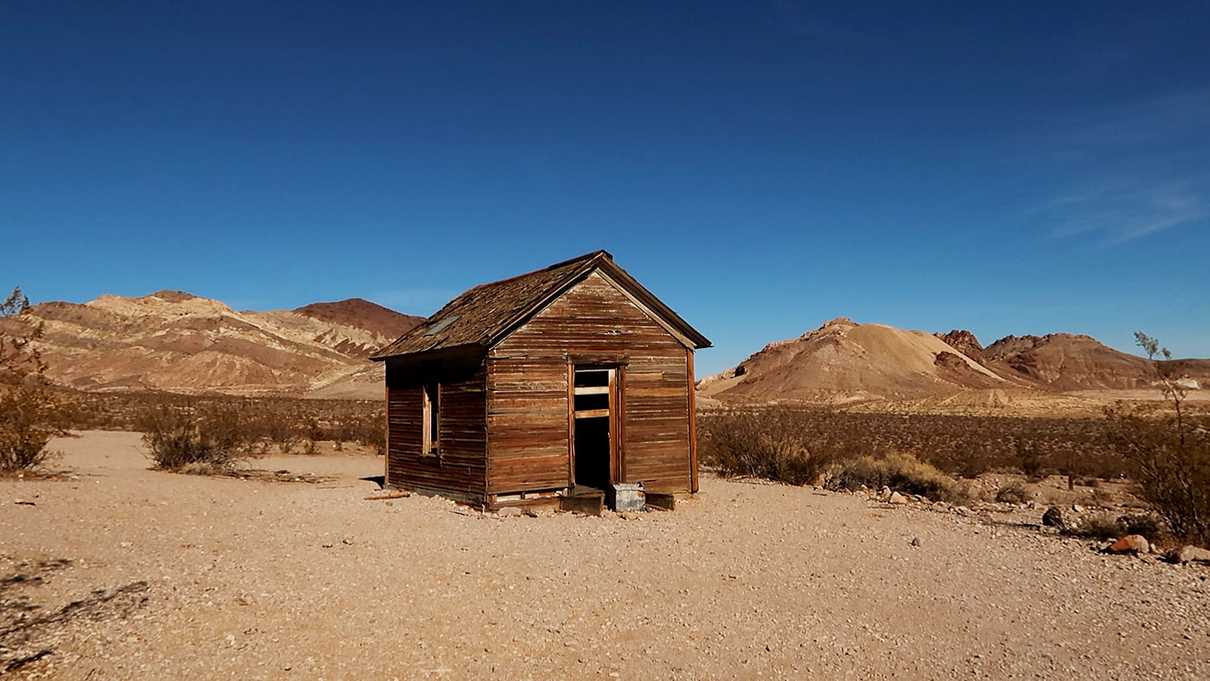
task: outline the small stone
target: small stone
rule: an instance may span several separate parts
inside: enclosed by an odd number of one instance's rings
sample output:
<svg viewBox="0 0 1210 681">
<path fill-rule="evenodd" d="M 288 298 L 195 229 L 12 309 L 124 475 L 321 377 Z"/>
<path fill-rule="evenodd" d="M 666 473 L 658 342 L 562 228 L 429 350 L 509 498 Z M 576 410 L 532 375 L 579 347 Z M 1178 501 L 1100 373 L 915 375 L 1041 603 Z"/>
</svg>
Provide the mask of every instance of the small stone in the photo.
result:
<svg viewBox="0 0 1210 681">
<path fill-rule="evenodd" d="M 915 547 L 919 547 L 921 546 L 921 542 L 918 537 L 914 537 L 910 542 L 911 546 Z"/>
<path fill-rule="evenodd" d="M 523 513 L 522 509 L 515 507 L 506 507 L 498 510 L 497 512 L 497 516 L 502 518 L 509 517 L 520 517 Z"/>
<path fill-rule="evenodd" d="M 1116 554 L 1143 554 L 1148 553 L 1150 549 L 1150 545 L 1146 538 L 1139 535 L 1125 535 L 1117 540 L 1107 548 L 1108 552 Z"/>
<path fill-rule="evenodd" d="M 1042 517 L 1042 525 L 1062 529 L 1066 527 L 1066 522 L 1062 512 L 1057 506 L 1050 506 Z"/>
<path fill-rule="evenodd" d="M 1082 506 L 1074 503 L 1071 507 L 1071 510 L 1076 513 L 1083 513 L 1086 509 Z"/>
<path fill-rule="evenodd" d="M 887 500 L 888 503 L 900 505 L 908 503 L 908 499 L 904 496 L 898 492 L 892 492 L 889 496 Z"/>
</svg>

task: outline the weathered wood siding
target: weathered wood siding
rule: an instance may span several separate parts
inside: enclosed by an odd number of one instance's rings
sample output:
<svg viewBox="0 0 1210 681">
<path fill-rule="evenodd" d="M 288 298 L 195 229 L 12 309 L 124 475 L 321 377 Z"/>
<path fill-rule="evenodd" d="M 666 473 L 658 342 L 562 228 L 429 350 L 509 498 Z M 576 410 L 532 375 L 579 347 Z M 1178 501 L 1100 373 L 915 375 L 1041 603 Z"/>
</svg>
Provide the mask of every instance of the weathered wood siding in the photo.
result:
<svg viewBox="0 0 1210 681">
<path fill-rule="evenodd" d="M 489 462 L 487 488 L 489 494 L 565 487 L 569 481 L 568 363 L 611 362 L 622 365 L 621 478 L 628 482 L 642 482 L 650 488 L 689 492 L 691 486 L 690 425 L 687 356 L 685 346 L 597 272 L 577 284 L 492 349 L 487 360 Z"/>
<path fill-rule="evenodd" d="M 388 364 L 388 440 L 387 483 L 392 486 L 445 495 L 478 503 L 485 500 L 486 475 L 485 378 L 483 369 L 450 373 L 441 369 L 430 375 L 441 384 L 439 419 L 439 456 L 422 456 L 422 385 L 425 373 L 394 371 Z"/>
</svg>

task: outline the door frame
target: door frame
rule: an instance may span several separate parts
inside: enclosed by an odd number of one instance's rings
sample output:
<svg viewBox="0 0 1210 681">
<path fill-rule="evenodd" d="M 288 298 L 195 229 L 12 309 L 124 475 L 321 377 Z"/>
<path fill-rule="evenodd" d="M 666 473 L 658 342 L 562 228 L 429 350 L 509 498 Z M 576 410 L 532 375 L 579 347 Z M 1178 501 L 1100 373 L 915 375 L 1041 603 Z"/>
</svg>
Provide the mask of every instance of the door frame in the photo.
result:
<svg viewBox="0 0 1210 681">
<path fill-rule="evenodd" d="M 587 361 L 578 361 L 574 358 L 569 358 L 567 366 L 568 454 L 568 489 L 574 491 L 576 487 L 575 464 L 576 455 L 575 446 L 576 415 L 575 410 L 575 374 L 577 366 L 581 369 L 609 370 L 608 387 L 608 398 L 609 468 L 610 484 L 625 480 L 624 451 L 622 444 L 624 420 L 622 414 L 624 407 L 623 390 L 624 362 L 591 360 Z"/>
</svg>

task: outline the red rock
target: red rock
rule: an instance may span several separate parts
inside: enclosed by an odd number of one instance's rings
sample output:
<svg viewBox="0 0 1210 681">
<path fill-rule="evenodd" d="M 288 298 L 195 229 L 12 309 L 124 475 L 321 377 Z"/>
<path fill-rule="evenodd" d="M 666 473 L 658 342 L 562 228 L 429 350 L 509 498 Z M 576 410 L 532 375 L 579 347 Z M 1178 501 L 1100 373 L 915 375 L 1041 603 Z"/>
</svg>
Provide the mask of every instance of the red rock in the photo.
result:
<svg viewBox="0 0 1210 681">
<path fill-rule="evenodd" d="M 1106 549 L 1111 553 L 1120 554 L 1134 554 L 1147 553 L 1150 549 L 1150 545 L 1147 539 L 1140 535 L 1126 535 L 1119 538 Z"/>
</svg>

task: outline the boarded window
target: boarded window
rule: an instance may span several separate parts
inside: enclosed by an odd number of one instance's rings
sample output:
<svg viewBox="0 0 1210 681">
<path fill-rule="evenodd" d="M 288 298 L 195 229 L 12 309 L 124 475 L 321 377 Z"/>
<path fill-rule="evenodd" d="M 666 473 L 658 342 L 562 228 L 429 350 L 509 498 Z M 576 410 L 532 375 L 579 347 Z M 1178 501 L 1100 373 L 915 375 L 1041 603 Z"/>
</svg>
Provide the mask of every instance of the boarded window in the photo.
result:
<svg viewBox="0 0 1210 681">
<path fill-rule="evenodd" d="M 423 385 L 422 446 L 421 454 L 425 456 L 435 456 L 439 454 L 439 425 L 440 403 L 440 385 L 434 381 Z"/>
</svg>

